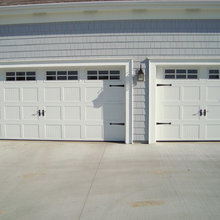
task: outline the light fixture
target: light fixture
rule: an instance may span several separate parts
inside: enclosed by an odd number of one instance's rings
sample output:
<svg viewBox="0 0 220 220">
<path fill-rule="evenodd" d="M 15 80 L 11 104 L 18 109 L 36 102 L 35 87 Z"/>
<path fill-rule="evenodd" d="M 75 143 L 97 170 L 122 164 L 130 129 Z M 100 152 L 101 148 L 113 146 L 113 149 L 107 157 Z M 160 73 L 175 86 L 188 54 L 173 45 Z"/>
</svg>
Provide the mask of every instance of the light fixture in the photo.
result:
<svg viewBox="0 0 220 220">
<path fill-rule="evenodd" d="M 144 81 L 144 73 L 142 69 L 142 67 L 140 64 L 140 68 L 137 73 L 137 81 Z"/>
</svg>

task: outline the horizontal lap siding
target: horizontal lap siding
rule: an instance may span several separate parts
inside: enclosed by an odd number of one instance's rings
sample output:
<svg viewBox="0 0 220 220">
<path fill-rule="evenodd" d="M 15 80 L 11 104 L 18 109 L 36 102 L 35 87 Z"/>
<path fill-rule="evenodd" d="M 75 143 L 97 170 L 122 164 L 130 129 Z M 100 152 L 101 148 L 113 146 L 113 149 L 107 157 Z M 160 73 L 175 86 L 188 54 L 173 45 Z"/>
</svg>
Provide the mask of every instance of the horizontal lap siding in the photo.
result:
<svg viewBox="0 0 220 220">
<path fill-rule="evenodd" d="M 136 72 L 141 62 L 147 74 L 145 83 L 135 82 L 134 80 L 133 105 L 134 109 L 133 114 L 134 123 L 133 132 L 134 140 L 139 141 L 146 141 L 148 132 L 148 72 L 148 65 L 147 56 L 220 56 L 220 20 L 141 20 L 139 21 L 111 21 L 79 22 L 54 23 L 38 24 L 6 25 L 0 26 L 0 57 L 1 61 L 11 59 L 21 59 L 74 58 L 82 58 L 89 57 L 98 58 L 107 57 L 111 58 L 124 57 L 134 59 L 134 71 Z"/>
</svg>

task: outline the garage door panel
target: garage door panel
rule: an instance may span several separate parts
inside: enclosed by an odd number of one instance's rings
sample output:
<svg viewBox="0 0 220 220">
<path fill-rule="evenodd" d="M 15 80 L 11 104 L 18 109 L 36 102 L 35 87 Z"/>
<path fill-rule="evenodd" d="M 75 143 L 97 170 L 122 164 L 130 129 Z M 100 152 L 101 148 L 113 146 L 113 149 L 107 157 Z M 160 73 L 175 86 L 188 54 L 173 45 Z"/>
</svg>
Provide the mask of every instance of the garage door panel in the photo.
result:
<svg viewBox="0 0 220 220">
<path fill-rule="evenodd" d="M 39 110 L 38 106 L 24 106 L 22 107 L 22 111 L 23 119 L 26 120 L 38 120 L 38 108 Z"/>
<path fill-rule="evenodd" d="M 5 127 L 5 134 L 7 138 L 12 138 L 16 139 L 17 138 L 21 138 L 21 125 L 19 124 L 6 124 Z"/>
<path fill-rule="evenodd" d="M 220 102 L 220 85 L 218 86 L 207 86 L 207 94 L 206 98 L 207 96 L 207 101 L 215 101 Z"/>
<path fill-rule="evenodd" d="M 8 102 L 17 102 L 21 101 L 20 98 L 20 89 L 18 88 L 7 88 L 4 90 L 5 94 L 5 100 L 3 101 Z"/>
<path fill-rule="evenodd" d="M 108 85 L 106 85 L 103 91 L 103 94 L 105 102 L 115 102 L 120 101 L 118 102 L 124 101 L 124 96 L 125 96 L 124 92 L 124 88 L 122 87 L 114 87 L 114 85 L 119 85 L 115 83 L 112 83 L 113 87 L 111 87 Z"/>
<path fill-rule="evenodd" d="M 164 117 L 165 118 L 168 120 L 180 120 L 180 107 L 178 106 L 168 105 L 164 105 L 163 109 L 161 109 L 162 113 L 163 111 Z"/>
<path fill-rule="evenodd" d="M 121 125 L 110 125 L 107 123 L 105 123 L 104 132 L 104 140 L 113 141 L 124 141 L 123 137 L 125 136 L 125 126 Z"/>
<path fill-rule="evenodd" d="M 80 88 L 66 87 L 64 89 L 63 87 L 64 95 L 64 101 L 69 101 L 80 102 L 81 100 L 81 90 Z"/>
<path fill-rule="evenodd" d="M 173 140 L 179 140 L 180 138 L 180 125 L 157 125 L 157 134 L 158 140 L 168 140 L 166 139 Z"/>
<path fill-rule="evenodd" d="M 206 116 L 208 120 L 220 120 L 220 104 L 218 105 L 207 105 L 207 116 Z"/>
<path fill-rule="evenodd" d="M 182 128 L 182 138 L 186 140 L 198 140 L 200 137 L 200 125 L 190 124 L 186 125 L 183 125 Z"/>
<path fill-rule="evenodd" d="M 64 139 L 68 139 L 79 140 L 82 138 L 81 135 L 81 126 L 79 125 L 65 125 L 64 128 Z"/>
<path fill-rule="evenodd" d="M 61 101 L 61 88 L 59 87 L 55 88 L 46 88 L 44 89 L 44 93 L 45 101 L 52 102 L 57 101 Z"/>
<path fill-rule="evenodd" d="M 172 87 L 161 87 L 162 93 L 163 94 L 161 98 L 162 101 L 179 101 L 180 99 L 180 87 L 170 86 Z"/>
<path fill-rule="evenodd" d="M 45 111 L 45 114 L 44 119 L 47 120 L 61 120 L 61 106 L 46 106 L 44 107 Z"/>
<path fill-rule="evenodd" d="M 91 121 L 92 119 L 92 121 L 95 120 L 95 121 L 98 120 L 103 121 L 103 108 L 102 106 L 96 107 L 90 106 L 86 106 L 85 109 L 85 120 Z"/>
<path fill-rule="evenodd" d="M 206 139 L 209 140 L 220 140 L 220 124 L 207 124 L 205 130 L 206 128 Z"/>
<path fill-rule="evenodd" d="M 103 129 L 103 125 L 86 125 L 85 128 L 85 138 L 88 140 L 104 140 Z"/>
<path fill-rule="evenodd" d="M 39 125 L 35 124 L 24 124 L 23 127 L 23 132 L 24 138 L 28 138 L 26 139 L 30 138 L 37 139 L 39 138 L 39 133 L 40 135 L 39 130 Z"/>
<path fill-rule="evenodd" d="M 85 101 L 87 102 L 102 102 L 103 100 L 103 88 L 101 87 L 89 87 L 85 88 Z M 94 103 L 95 106 L 96 103 Z"/>
<path fill-rule="evenodd" d="M 21 120 L 20 107 L 18 106 L 5 106 L 5 119 L 8 120 Z"/>
<path fill-rule="evenodd" d="M 39 101 L 38 94 L 38 89 L 36 88 L 23 88 L 22 95 L 22 101 L 25 102 L 35 102 Z"/>
<path fill-rule="evenodd" d="M 182 117 L 183 115 L 182 119 L 185 120 L 199 120 L 200 118 L 200 114 L 199 116 L 200 110 L 200 106 L 196 105 L 198 106 L 194 105 L 196 106 L 190 105 L 186 106 L 183 106 L 182 109 Z"/>
<path fill-rule="evenodd" d="M 125 118 L 124 104 L 122 103 L 105 103 L 104 105 L 103 114 L 104 112 L 103 117 L 105 121 L 116 122 L 124 122 Z"/>
<path fill-rule="evenodd" d="M 64 111 L 64 120 L 81 120 L 81 106 L 67 106 L 63 107 Z"/>
<path fill-rule="evenodd" d="M 183 101 L 199 101 L 200 99 L 201 93 L 199 85 L 198 87 L 194 86 L 184 86 L 186 87 L 182 87 L 183 97 Z"/>
<path fill-rule="evenodd" d="M 45 127 L 45 138 L 48 139 L 61 139 L 62 137 L 62 126 L 58 124 L 46 124 Z"/>
</svg>

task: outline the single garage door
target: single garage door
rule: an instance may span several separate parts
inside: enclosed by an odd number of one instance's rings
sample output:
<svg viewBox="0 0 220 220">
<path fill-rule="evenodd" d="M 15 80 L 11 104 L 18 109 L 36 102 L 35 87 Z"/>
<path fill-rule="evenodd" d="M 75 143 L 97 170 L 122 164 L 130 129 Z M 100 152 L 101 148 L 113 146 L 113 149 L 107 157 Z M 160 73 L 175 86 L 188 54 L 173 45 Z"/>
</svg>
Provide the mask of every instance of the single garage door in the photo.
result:
<svg viewBox="0 0 220 220">
<path fill-rule="evenodd" d="M 110 68 L 96 69 L 94 67 L 89 69 L 61 69 L 31 70 L 5 71 L 1 76 L 0 96 L 1 112 L 1 130 L 0 134 L 2 139 L 24 139 L 69 140 L 86 140 L 109 141 L 125 141 L 125 103 L 124 74 L 123 69 L 118 68 L 108 69 Z"/>
<path fill-rule="evenodd" d="M 157 141 L 182 140 L 220 140 L 220 90 L 219 69 L 208 67 L 206 68 L 166 68 L 157 76 L 156 95 L 157 99 L 156 108 L 156 137 Z"/>
</svg>

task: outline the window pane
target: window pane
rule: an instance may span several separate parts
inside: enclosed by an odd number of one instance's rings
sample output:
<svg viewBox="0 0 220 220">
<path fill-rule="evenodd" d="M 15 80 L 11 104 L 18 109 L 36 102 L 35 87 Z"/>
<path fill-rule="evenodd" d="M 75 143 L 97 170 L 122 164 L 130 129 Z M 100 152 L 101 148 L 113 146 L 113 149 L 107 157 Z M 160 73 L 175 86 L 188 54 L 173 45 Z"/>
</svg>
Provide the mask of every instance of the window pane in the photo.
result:
<svg viewBox="0 0 220 220">
<path fill-rule="evenodd" d="M 184 69 L 177 69 L 176 71 L 177 75 L 179 73 L 186 73 L 186 70 Z"/>
<path fill-rule="evenodd" d="M 165 79 L 175 79 L 175 75 L 165 75 Z"/>
<path fill-rule="evenodd" d="M 31 80 L 35 80 L 37 78 L 33 77 L 26 77 L 26 80 L 30 81 Z"/>
<path fill-rule="evenodd" d="M 120 71 L 116 70 L 112 70 L 111 72 L 110 70 L 110 80 L 120 80 Z"/>
<path fill-rule="evenodd" d="M 15 76 L 15 72 L 7 72 L 6 74 L 6 78 L 8 76 Z"/>
<path fill-rule="evenodd" d="M 16 77 L 16 80 L 19 81 L 24 81 L 25 79 L 25 77 Z"/>
<path fill-rule="evenodd" d="M 16 76 L 25 76 L 25 72 L 16 72 Z"/>
<path fill-rule="evenodd" d="M 49 71 L 45 73 L 49 76 L 50 75 L 56 75 L 56 72 L 54 71 Z"/>
<path fill-rule="evenodd" d="M 35 72 L 27 72 L 26 75 L 29 76 L 35 76 Z"/>
<path fill-rule="evenodd" d="M 197 79 L 197 75 L 195 75 L 191 74 L 193 75 L 188 75 L 188 79 Z"/>
<path fill-rule="evenodd" d="M 68 80 L 78 80 L 78 76 L 68 76 Z"/>
<path fill-rule="evenodd" d="M 197 74 L 198 71 L 194 69 L 190 69 L 186 72 L 191 73 Z"/>
<path fill-rule="evenodd" d="M 76 71 L 68 71 L 68 75 L 78 75 L 78 72 Z"/>
<path fill-rule="evenodd" d="M 67 80 L 67 76 L 57 76 L 57 80 Z"/>
<path fill-rule="evenodd" d="M 47 76 L 47 78 L 45 79 L 50 80 L 56 80 L 56 76 Z"/>
<path fill-rule="evenodd" d="M 7 76 L 6 81 L 15 81 L 15 77 L 8 77 Z"/>
<path fill-rule="evenodd" d="M 67 72 L 65 71 L 58 71 L 57 74 L 58 76 L 65 75 L 63 76 L 67 75 Z"/>
<path fill-rule="evenodd" d="M 165 73 L 175 73 L 175 70 L 173 69 L 167 69 L 166 68 Z"/>
</svg>

